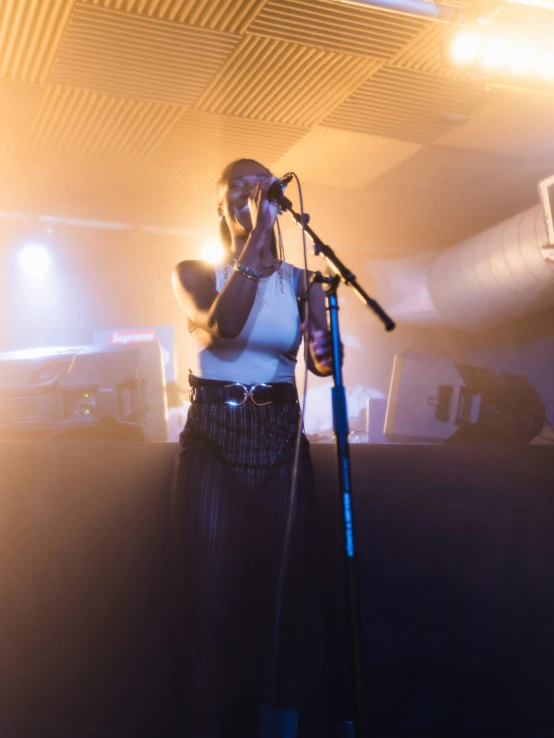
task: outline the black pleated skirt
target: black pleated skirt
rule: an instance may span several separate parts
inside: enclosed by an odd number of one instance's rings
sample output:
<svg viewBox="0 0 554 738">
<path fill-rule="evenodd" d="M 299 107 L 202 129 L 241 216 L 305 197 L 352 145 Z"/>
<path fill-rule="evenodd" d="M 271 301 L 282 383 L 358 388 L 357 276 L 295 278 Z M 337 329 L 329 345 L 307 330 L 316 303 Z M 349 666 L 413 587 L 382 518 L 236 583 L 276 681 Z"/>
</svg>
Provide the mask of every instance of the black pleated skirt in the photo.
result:
<svg viewBox="0 0 554 738">
<path fill-rule="evenodd" d="M 297 493 L 291 501 L 292 470 L 300 409 L 298 402 L 258 406 L 249 401 L 238 407 L 215 404 L 192 404 L 180 442 L 175 467 L 172 495 L 172 522 L 177 582 L 180 595 L 179 629 L 181 669 L 179 675 L 183 738 L 257 738 L 258 708 L 268 704 L 302 711 L 303 702 L 308 696 L 317 629 L 317 545 L 307 523 L 315 520 L 313 472 L 307 439 L 302 435 Z M 281 599 L 278 593 L 288 515 L 292 515 L 285 582 Z M 278 659 L 273 658 L 276 608 L 281 602 Z"/>
</svg>

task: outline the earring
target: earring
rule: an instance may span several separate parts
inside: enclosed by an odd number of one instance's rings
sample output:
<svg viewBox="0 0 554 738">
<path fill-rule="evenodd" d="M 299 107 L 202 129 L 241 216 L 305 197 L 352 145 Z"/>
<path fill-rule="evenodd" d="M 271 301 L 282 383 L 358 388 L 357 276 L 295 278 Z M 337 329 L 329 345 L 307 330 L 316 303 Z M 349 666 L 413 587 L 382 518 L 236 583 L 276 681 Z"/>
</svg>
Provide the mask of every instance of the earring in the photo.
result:
<svg viewBox="0 0 554 738">
<path fill-rule="evenodd" d="M 224 217 L 223 211 L 221 207 L 218 207 L 217 213 L 218 219 L 219 221 L 223 221 Z"/>
</svg>

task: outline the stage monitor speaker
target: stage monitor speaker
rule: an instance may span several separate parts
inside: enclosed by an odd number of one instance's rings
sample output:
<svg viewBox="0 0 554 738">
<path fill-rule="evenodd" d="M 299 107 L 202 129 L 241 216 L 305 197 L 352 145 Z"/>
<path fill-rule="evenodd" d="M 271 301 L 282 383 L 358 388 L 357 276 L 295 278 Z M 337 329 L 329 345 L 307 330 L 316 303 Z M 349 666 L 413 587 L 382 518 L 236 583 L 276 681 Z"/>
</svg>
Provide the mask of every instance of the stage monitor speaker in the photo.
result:
<svg viewBox="0 0 554 738">
<path fill-rule="evenodd" d="M 124 440 L 167 441 L 168 427 L 164 371 L 160 346 L 157 341 L 129 346 L 32 349 L 0 353 L 0 439 Z"/>
<path fill-rule="evenodd" d="M 385 435 L 390 441 L 427 443 L 432 442 L 511 442 L 528 443 L 544 429 L 546 412 L 543 402 L 527 378 L 506 372 L 496 374 L 486 369 L 441 357 L 405 351 L 395 357 L 385 420 Z"/>
</svg>

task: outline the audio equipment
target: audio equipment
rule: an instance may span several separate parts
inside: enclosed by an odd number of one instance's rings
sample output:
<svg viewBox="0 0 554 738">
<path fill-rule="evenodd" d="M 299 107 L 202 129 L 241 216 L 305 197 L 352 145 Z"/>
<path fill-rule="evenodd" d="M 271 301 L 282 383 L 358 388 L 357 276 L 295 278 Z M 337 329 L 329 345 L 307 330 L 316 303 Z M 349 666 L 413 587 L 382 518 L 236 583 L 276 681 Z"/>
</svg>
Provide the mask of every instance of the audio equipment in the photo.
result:
<svg viewBox="0 0 554 738">
<path fill-rule="evenodd" d="M 164 370 L 160 345 L 157 341 L 147 343 L 99 348 L 91 346 L 64 348 L 31 349 L 0 353 L 0 439 L 115 440 L 167 441 L 168 428 Z"/>
<path fill-rule="evenodd" d="M 527 378 L 506 372 L 494 373 L 487 369 L 442 357 L 404 351 L 395 357 L 385 420 L 385 435 L 390 441 L 411 442 L 513 442 L 528 443 L 544 429 L 546 414 L 544 403 Z"/>
</svg>

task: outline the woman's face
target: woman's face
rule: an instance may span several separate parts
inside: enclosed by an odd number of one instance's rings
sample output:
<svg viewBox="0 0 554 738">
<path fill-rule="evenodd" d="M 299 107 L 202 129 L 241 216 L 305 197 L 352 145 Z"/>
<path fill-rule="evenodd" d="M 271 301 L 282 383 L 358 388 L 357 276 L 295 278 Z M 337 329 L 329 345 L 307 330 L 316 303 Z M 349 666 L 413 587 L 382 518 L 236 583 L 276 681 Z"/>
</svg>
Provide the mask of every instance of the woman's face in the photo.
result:
<svg viewBox="0 0 554 738">
<path fill-rule="evenodd" d="M 230 173 L 226 182 L 222 184 L 219 192 L 221 211 L 232 235 L 246 235 L 252 230 L 252 222 L 248 202 L 251 193 L 255 185 L 261 180 L 271 176 L 270 172 L 260 164 L 252 162 L 243 162 L 234 166 Z"/>
</svg>

